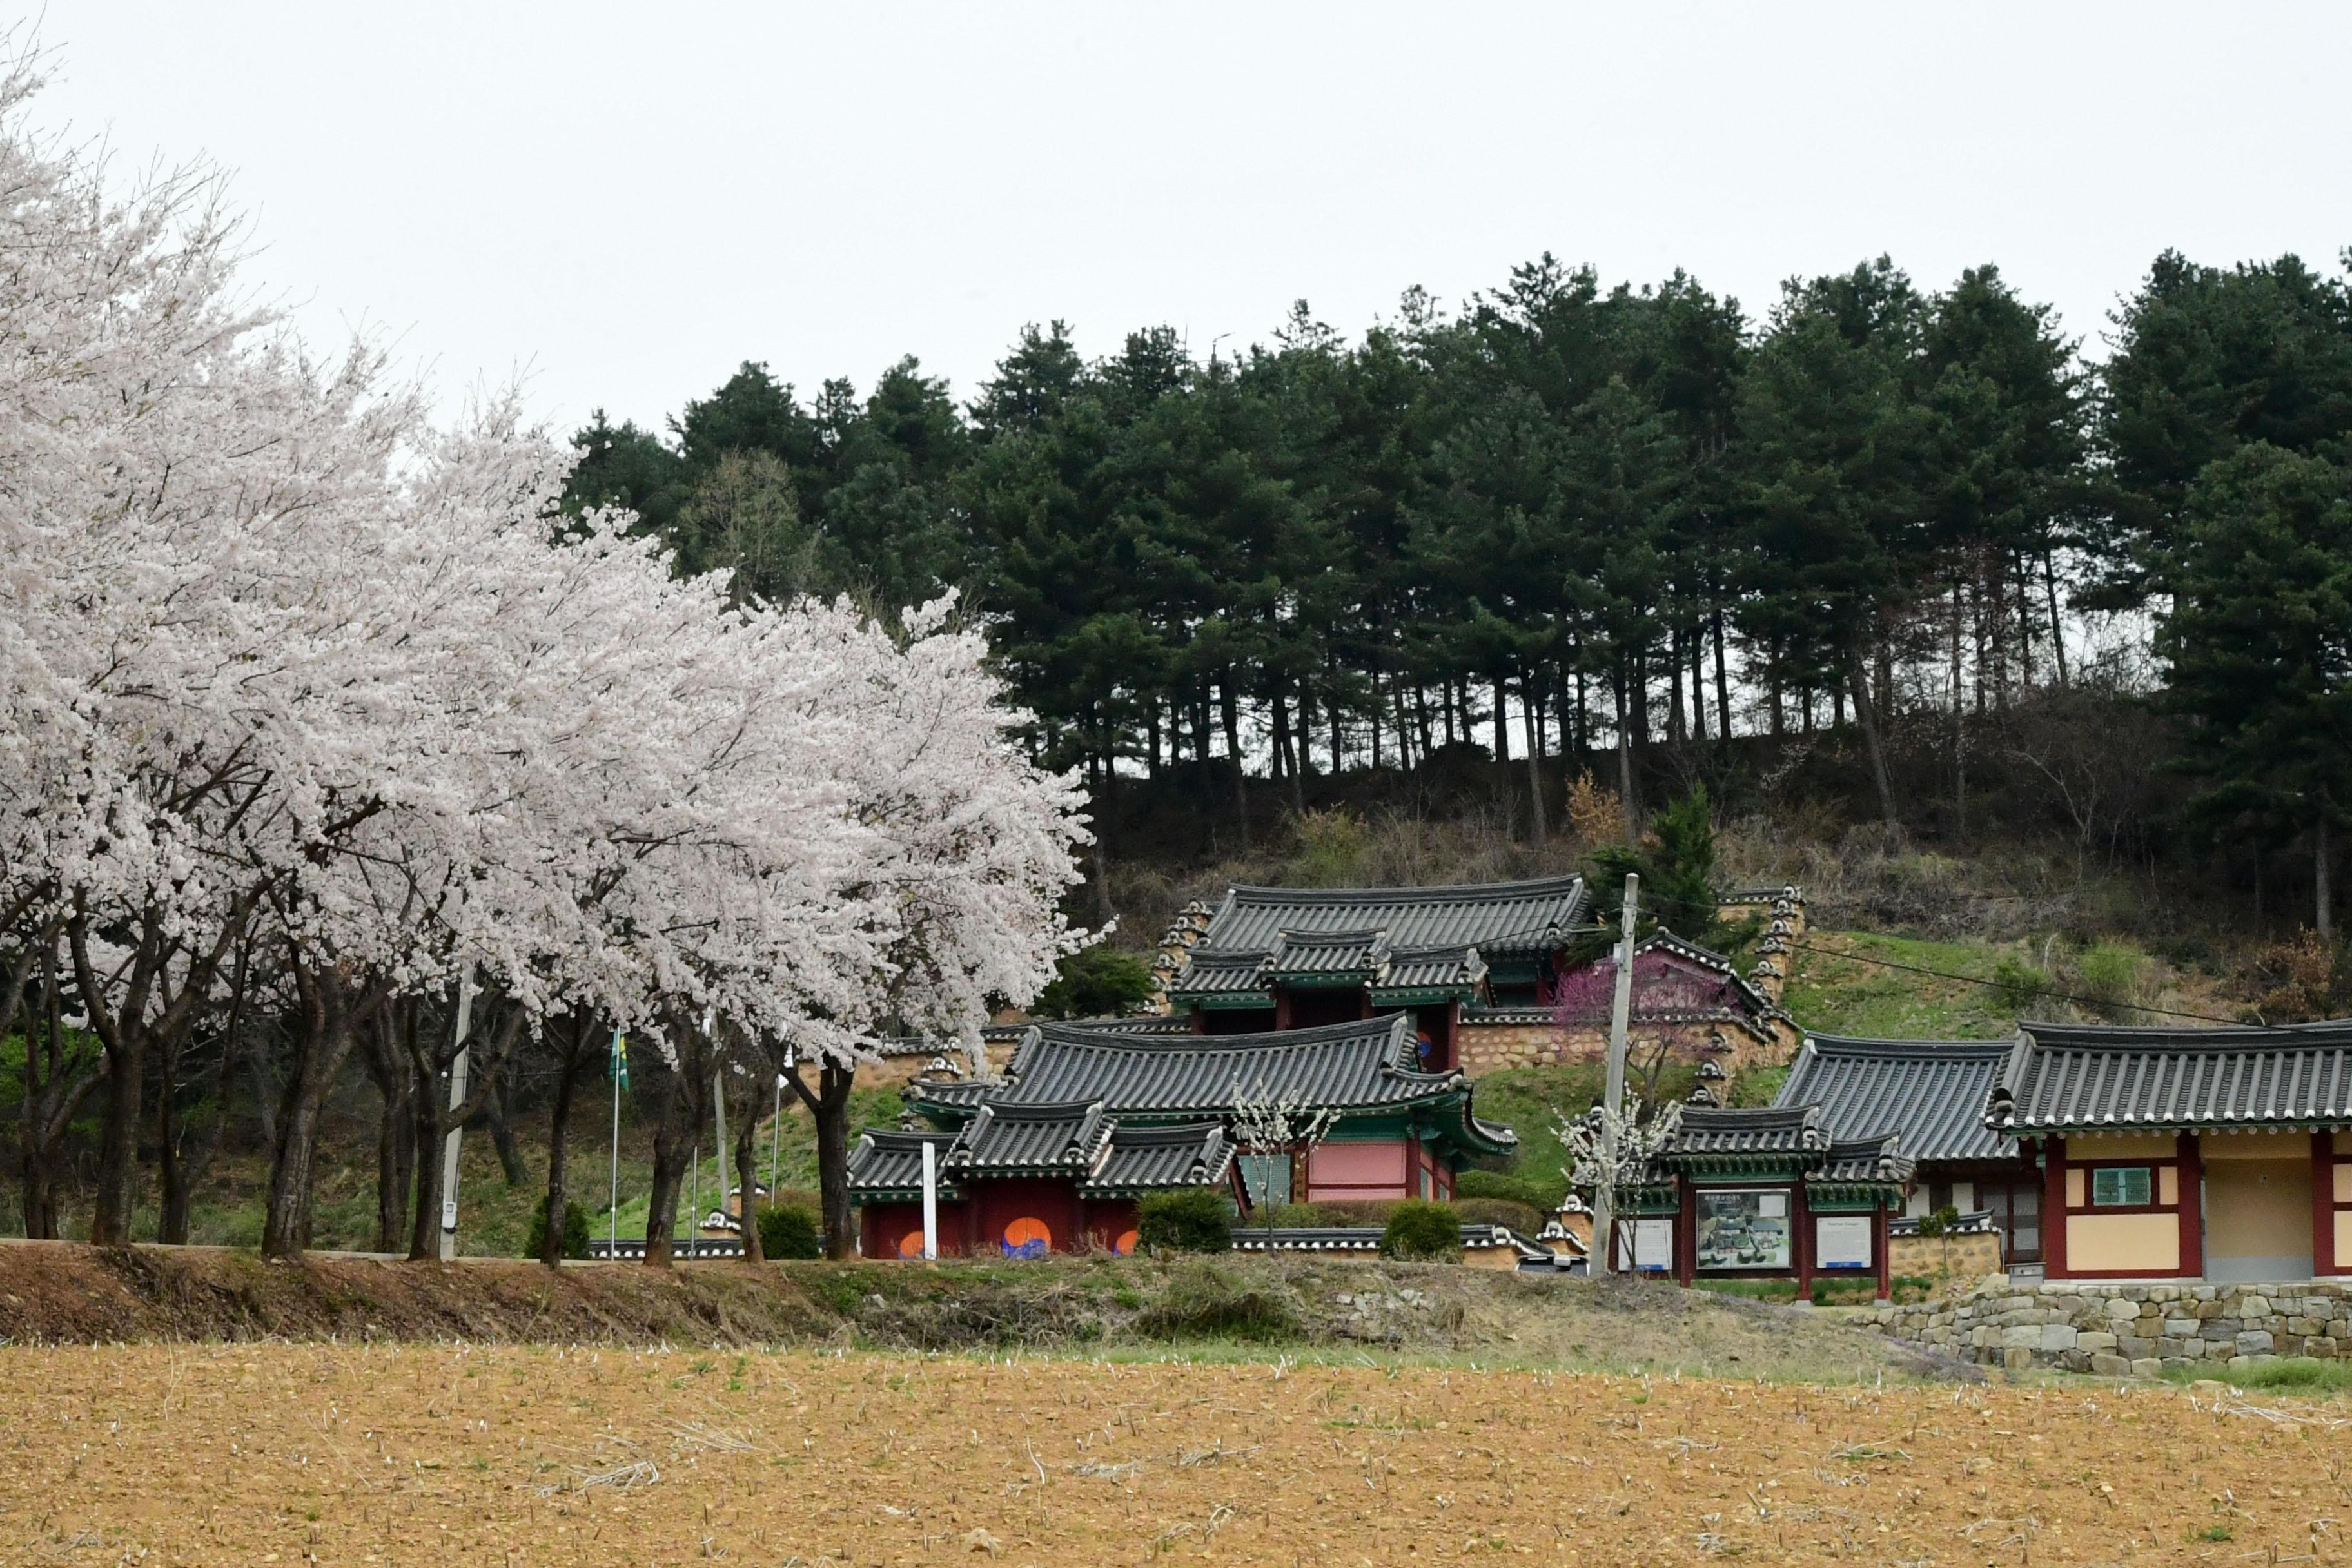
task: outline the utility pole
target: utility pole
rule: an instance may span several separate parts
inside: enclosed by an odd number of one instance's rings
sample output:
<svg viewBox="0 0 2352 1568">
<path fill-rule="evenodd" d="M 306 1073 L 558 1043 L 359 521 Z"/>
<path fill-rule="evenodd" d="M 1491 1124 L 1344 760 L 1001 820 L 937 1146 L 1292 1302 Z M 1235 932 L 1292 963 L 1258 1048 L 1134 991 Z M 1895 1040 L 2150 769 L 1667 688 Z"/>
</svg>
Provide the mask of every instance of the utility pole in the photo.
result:
<svg viewBox="0 0 2352 1568">
<path fill-rule="evenodd" d="M 453 1120 L 445 1139 L 441 1191 L 443 1195 L 438 1256 L 445 1261 L 455 1259 L 457 1244 L 457 1196 L 461 1130 L 456 1116 L 466 1097 L 470 1051 L 468 1041 L 474 989 L 469 973 L 461 981 L 455 1028 L 458 1046 L 451 1068 L 449 1106 Z M 552 1223 L 561 1224 L 560 1215 Z"/>
<path fill-rule="evenodd" d="M 936 1144 L 928 1137 L 921 1146 L 923 1239 L 921 1255 L 926 1262 L 937 1261 L 938 1254 L 937 1181 Z"/>
<path fill-rule="evenodd" d="M 1624 1099 L 1639 876 L 1629 873 L 1625 882 L 1616 966 L 1607 1064 L 1601 1152 L 1601 1180 L 1596 1184 L 1594 1211 L 1594 1246 L 1603 1274 L 1616 1272 L 1614 1193 L 1618 1159 L 1616 1127 Z"/>
<path fill-rule="evenodd" d="M 608 1261 L 618 1261 L 617 1243 L 618 1142 L 621 1096 L 626 1083 L 625 1037 L 617 1026 L 614 1031 L 611 1050 L 611 1077 L 613 1085 L 611 1188 L 608 1211 L 609 1220 Z"/>
</svg>

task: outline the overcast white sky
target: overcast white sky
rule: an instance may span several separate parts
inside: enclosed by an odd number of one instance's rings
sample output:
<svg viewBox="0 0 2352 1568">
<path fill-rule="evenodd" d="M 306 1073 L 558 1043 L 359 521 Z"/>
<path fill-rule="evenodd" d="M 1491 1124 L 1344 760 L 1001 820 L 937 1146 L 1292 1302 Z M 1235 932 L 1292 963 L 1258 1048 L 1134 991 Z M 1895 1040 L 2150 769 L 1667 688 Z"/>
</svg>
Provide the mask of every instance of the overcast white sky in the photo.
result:
<svg viewBox="0 0 2352 1568">
<path fill-rule="evenodd" d="M 1679 264 L 1760 314 L 1781 279 L 1888 252 L 1927 285 L 1989 258 L 2086 336 L 2164 246 L 2211 262 L 2296 252 L 2329 268 L 2352 235 L 2352 115 L 2345 111 L 2352 5 L 289 5 L 49 0 L 38 31 L 59 58 L 40 117 L 110 141 L 126 163 L 204 154 L 231 168 L 263 247 L 255 275 L 290 301 L 314 339 L 376 326 L 448 395 L 524 371 L 533 405 L 565 430 L 596 407 L 654 423 L 751 357 L 808 390 L 828 374 L 859 383 L 908 351 L 967 395 L 1024 321 L 1066 318 L 1091 355 L 1139 324 L 1172 322 L 1196 348 L 1265 336 L 1297 297 L 1352 333 L 1416 282 L 1454 301 L 1546 248 L 1615 279 L 1656 279 Z"/>
</svg>

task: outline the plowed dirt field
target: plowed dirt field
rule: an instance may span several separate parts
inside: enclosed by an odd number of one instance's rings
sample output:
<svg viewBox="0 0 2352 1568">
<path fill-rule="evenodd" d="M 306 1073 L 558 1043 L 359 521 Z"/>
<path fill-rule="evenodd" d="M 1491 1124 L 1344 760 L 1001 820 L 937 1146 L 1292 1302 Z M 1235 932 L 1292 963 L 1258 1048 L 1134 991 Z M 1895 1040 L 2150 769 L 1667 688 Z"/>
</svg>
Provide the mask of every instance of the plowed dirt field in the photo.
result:
<svg viewBox="0 0 2352 1568">
<path fill-rule="evenodd" d="M 14 1563 L 1123 1563 L 1206 1559 L 1237 1563 L 1678 1563 L 1706 1559 L 1905 1564 L 2352 1561 L 2352 1429 L 2336 1405 L 2158 1388 L 1761 1384 L 1427 1367 L 1129 1363 L 597 1350 L 147 1345 L 0 1351 L 0 1562 Z"/>
</svg>

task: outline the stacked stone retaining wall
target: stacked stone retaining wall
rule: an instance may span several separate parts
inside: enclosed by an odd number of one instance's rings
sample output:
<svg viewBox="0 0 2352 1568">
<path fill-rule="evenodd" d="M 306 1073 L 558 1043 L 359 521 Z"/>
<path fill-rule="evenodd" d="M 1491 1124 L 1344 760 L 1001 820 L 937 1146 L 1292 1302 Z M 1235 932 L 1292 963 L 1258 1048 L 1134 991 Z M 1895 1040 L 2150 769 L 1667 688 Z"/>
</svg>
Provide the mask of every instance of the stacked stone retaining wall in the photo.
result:
<svg viewBox="0 0 2352 1568">
<path fill-rule="evenodd" d="M 2089 1281 L 2017 1281 L 1997 1275 L 1959 1297 L 1873 1309 L 1862 1318 L 1891 1336 L 1937 1347 L 1981 1363 L 2023 1369 L 2036 1366 L 2106 1374 L 2154 1375 L 2169 1367 L 2213 1363 L 2243 1364 L 2277 1355 L 2352 1360 L 2352 1287 L 2335 1282 L 2126 1284 Z"/>
</svg>

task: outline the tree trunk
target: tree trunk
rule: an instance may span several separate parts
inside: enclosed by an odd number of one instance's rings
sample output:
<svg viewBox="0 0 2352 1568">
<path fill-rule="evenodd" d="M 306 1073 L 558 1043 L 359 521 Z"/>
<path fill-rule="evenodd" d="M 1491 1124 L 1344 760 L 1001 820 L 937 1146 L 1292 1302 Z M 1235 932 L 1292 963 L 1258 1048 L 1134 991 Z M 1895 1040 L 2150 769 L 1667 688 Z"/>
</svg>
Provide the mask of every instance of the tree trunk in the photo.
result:
<svg viewBox="0 0 2352 1568">
<path fill-rule="evenodd" d="M 2332 940 L 2332 895 L 2330 879 L 2330 844 L 2326 803 L 2323 798 L 2320 814 L 2314 826 L 2315 910 L 2316 933 L 2323 942 Z"/>
<path fill-rule="evenodd" d="M 1681 630 L 1677 627 L 1668 631 L 1669 707 L 1667 741 L 1670 746 L 1680 747 L 1688 736 L 1682 684 L 1684 643 Z"/>
<path fill-rule="evenodd" d="M 593 1029 L 583 1013 L 575 1022 L 572 1047 L 564 1058 L 557 1078 L 551 1113 L 548 1149 L 549 1160 L 546 1191 L 547 1218 L 539 1259 L 549 1268 L 559 1267 L 562 1258 L 566 1212 L 568 1207 L 568 1131 L 587 1040 Z"/>
<path fill-rule="evenodd" d="M 1511 760 L 1507 726 L 1506 689 L 1502 678 L 1496 677 L 1493 683 L 1494 710 L 1493 714 L 1493 732 L 1496 762 L 1507 764 Z"/>
<path fill-rule="evenodd" d="M 1722 611 L 1718 609 L 1713 614 L 1713 641 L 1714 668 L 1718 721 L 1717 738 L 1727 745 L 1732 737 L 1732 721 L 1728 693 L 1727 663 L 1725 618 Z"/>
<path fill-rule="evenodd" d="M 165 1042 L 162 1049 L 157 1123 L 159 1201 L 158 1242 L 167 1245 L 185 1245 L 190 1202 L 179 1143 L 181 1131 L 174 1101 L 182 1051 L 178 1041 Z"/>
<path fill-rule="evenodd" d="M 410 1059 L 387 1016 L 367 1031 L 363 1063 L 380 1095 L 376 1143 L 377 1160 L 377 1213 L 373 1249 L 381 1254 L 404 1250 L 415 1173 L 415 1074 Z"/>
<path fill-rule="evenodd" d="M 732 1151 L 740 1196 L 738 1211 L 743 1242 L 743 1259 L 749 1264 L 764 1262 L 764 1252 L 759 1231 L 758 1174 L 756 1167 L 756 1137 L 758 1123 L 758 1093 L 746 1092 Z M 756 1085 L 756 1078 L 746 1080 Z"/>
<path fill-rule="evenodd" d="M 1615 703 L 1617 753 L 1621 802 L 1628 844 L 1639 842 L 1641 815 L 1635 785 L 1624 664 L 1621 658 L 1613 686 Z"/>
<path fill-rule="evenodd" d="M 1900 835 L 1901 826 L 1885 759 L 1879 727 L 1867 689 L 1867 683 L 1858 651 L 1849 656 L 1848 684 L 1853 693 L 1856 718 L 1864 732 L 1866 750 L 1885 825 L 1892 834 Z"/>
<path fill-rule="evenodd" d="M 1228 756 L 1234 772 L 1234 797 L 1236 826 L 1243 849 L 1247 852 L 1251 845 L 1245 772 L 1238 735 L 1238 700 L 1232 675 L 1229 670 L 1221 684 L 1223 726 Z"/>
<path fill-rule="evenodd" d="M 692 1106 L 681 1116 L 681 1103 L 695 1099 L 679 1081 L 681 1075 L 664 1063 L 648 1064 L 648 1088 L 656 1101 L 654 1158 L 650 1186 L 644 1260 L 648 1267 L 668 1268 L 672 1264 L 676 1221 L 690 1138 L 697 1124 Z"/>
<path fill-rule="evenodd" d="M 1954 773 L 1954 837 L 1965 834 L 1967 805 L 1964 714 L 1961 689 L 1961 643 L 1962 623 L 1961 586 L 1956 578 L 1952 589 L 1948 674 L 1951 722 L 1951 745 Z"/>
<path fill-rule="evenodd" d="M 1548 840 L 1548 820 L 1540 759 L 1540 735 L 1538 728 L 1539 707 L 1534 679 L 1531 675 L 1523 681 L 1523 716 L 1527 746 L 1527 766 L 1531 812 L 1530 824 L 1534 841 L 1540 846 Z"/>
<path fill-rule="evenodd" d="M 446 1108 L 447 1087 L 438 1076 L 419 1075 L 420 1080 L 411 1106 L 412 1152 L 415 1175 L 415 1203 L 407 1256 L 410 1261 L 433 1260 L 439 1257 L 440 1210 L 443 1198 L 443 1152 L 448 1122 Z"/>
<path fill-rule="evenodd" d="M 522 1186 L 529 1179 L 530 1174 L 518 1148 L 510 1119 L 507 1113 L 505 1089 L 502 1083 L 486 1097 L 482 1115 L 488 1125 L 505 1182 L 509 1188 Z"/>
<path fill-rule="evenodd" d="M 317 1140 L 324 1105 L 354 1044 L 357 1030 L 366 1026 L 389 999 L 390 984 L 378 979 L 347 990 L 345 982 L 330 971 L 316 972 L 298 961 L 289 966 L 298 997 L 294 1068 L 281 1097 L 262 1242 L 263 1256 L 280 1258 L 296 1257 L 310 1246 Z"/>
<path fill-rule="evenodd" d="M 2053 552 L 2045 551 L 2042 556 L 2043 574 L 2052 645 L 2058 687 L 2063 690 L 2068 687 L 2070 679 L 2063 637 L 2063 625 L 2055 583 Z"/>
<path fill-rule="evenodd" d="M 849 1095 L 854 1083 L 854 1068 L 827 1061 L 820 1068 L 817 1086 L 813 1091 L 797 1071 L 786 1075 L 787 1083 L 811 1113 L 814 1128 L 819 1171 L 821 1205 L 826 1258 L 839 1260 L 853 1256 L 856 1243 L 846 1177 Z"/>
</svg>

